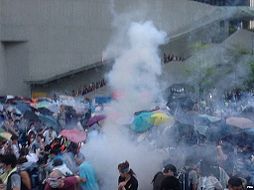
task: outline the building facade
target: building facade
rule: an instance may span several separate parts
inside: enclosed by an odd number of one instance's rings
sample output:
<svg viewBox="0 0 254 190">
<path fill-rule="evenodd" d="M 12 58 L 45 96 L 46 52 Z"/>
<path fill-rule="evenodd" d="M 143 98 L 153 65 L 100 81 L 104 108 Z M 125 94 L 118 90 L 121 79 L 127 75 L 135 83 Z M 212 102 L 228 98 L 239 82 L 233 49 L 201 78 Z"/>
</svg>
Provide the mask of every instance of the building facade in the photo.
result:
<svg viewBox="0 0 254 190">
<path fill-rule="evenodd" d="M 68 73 L 72 75 L 80 71 L 87 71 L 88 74 L 82 74 L 80 79 L 75 81 L 76 86 L 80 86 L 91 81 L 95 81 L 100 78 L 97 74 L 89 74 L 92 69 L 100 66 L 103 52 L 110 41 L 113 31 L 112 24 L 116 17 L 127 14 L 133 21 L 152 20 L 158 28 L 167 32 L 169 37 L 175 42 L 167 46 L 179 54 L 189 54 L 188 43 L 193 40 L 208 40 L 215 39 L 213 35 L 217 32 L 224 32 L 218 23 L 209 25 L 215 21 L 209 15 L 217 14 L 217 8 L 209 5 L 186 0 L 160 0 L 156 1 L 152 0 L 126 0 L 115 1 L 114 5 L 112 0 L 49 0 L 0 0 L 0 95 L 8 94 L 30 96 L 31 94 L 31 86 L 43 90 L 37 86 L 44 85 L 57 81 Z M 202 26 L 206 26 L 203 30 L 199 30 Z M 62 88 L 68 87 L 62 84 Z M 53 88 L 45 88 L 45 91 Z M 203 19 L 208 17 L 212 20 Z"/>
</svg>

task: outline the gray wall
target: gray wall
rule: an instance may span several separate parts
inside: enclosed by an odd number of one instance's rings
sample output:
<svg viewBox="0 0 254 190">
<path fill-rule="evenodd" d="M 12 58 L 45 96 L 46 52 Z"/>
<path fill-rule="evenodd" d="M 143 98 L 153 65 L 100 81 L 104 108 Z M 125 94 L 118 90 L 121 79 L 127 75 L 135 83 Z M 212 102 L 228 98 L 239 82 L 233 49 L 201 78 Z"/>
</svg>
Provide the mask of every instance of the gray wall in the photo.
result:
<svg viewBox="0 0 254 190">
<path fill-rule="evenodd" d="M 202 19 L 204 15 L 213 14 L 216 9 L 215 7 L 186 0 L 117 0 L 114 5 L 110 4 L 111 0 L 10 0 L 0 0 L 0 40 L 6 42 L 26 42 L 26 43 L 7 50 L 0 47 L 0 80 L 3 81 L 10 81 L 8 77 L 1 73 L 8 68 L 18 68 L 22 74 L 19 74 L 16 81 L 9 86 L 4 82 L 0 82 L 0 93 L 27 94 L 28 89 L 26 85 L 19 83 L 22 81 L 33 81 L 47 79 L 51 77 L 95 63 L 101 60 L 102 53 L 109 41 L 112 33 L 112 29 L 111 25 L 113 18 L 111 9 L 113 6 L 118 14 L 129 12 L 133 20 L 152 20 L 158 28 L 166 31 L 170 36 L 182 31 L 187 27 L 191 27 L 195 28 L 195 23 Z M 7 53 L 7 60 L 12 67 L 5 67 L 6 63 L 3 59 L 6 55 Z M 19 63 L 21 54 L 22 54 L 22 64 Z M 24 46 L 26 50 L 21 50 Z M 138 12 L 136 15 L 132 12 Z M 10 73 L 10 69 L 6 72 Z"/>
<path fill-rule="evenodd" d="M 191 56 L 193 51 L 193 47 L 196 42 L 200 42 L 204 44 L 215 43 L 220 43 L 224 41 L 228 36 L 229 35 L 228 30 L 228 21 L 224 21 L 222 26 L 220 20 L 212 23 L 199 28 L 198 29 L 194 29 L 185 33 L 183 33 L 180 35 L 173 36 L 173 37 L 168 44 L 161 47 L 162 52 L 170 53 L 182 57 L 186 59 Z"/>
<path fill-rule="evenodd" d="M 197 25 L 198 21 L 202 19 L 205 15 L 212 15 L 218 8 L 207 5 L 187 0 L 156 0 L 158 1 L 150 0 L 127 0 L 129 1 L 120 0 L 118 1 L 116 1 L 115 8 L 117 13 L 123 13 L 129 12 L 133 16 L 128 16 L 135 19 L 132 20 L 152 20 L 158 28 L 167 32 L 168 32 L 169 36 L 170 37 L 186 30 L 190 28 L 190 27 L 195 28 Z M 136 12 L 138 14 L 132 14 Z"/>
<path fill-rule="evenodd" d="M 26 84 L 24 80 L 25 78 L 28 74 L 28 55 L 27 44 L 22 42 L 4 42 L 3 45 L 5 53 L 5 58 L 4 62 L 6 69 L 5 68 L 6 80 L 5 82 L 6 84 L 5 92 L 8 94 L 18 94 L 22 96 L 29 96 L 30 92 L 28 84 Z"/>
<path fill-rule="evenodd" d="M 101 59 L 102 51 L 106 44 L 105 39 L 109 38 L 110 33 L 108 25 L 110 22 L 110 13 L 103 10 L 108 6 L 105 1 L 96 1 L 94 4 L 93 1 L 61 0 L 2 0 L 3 4 L 2 19 L 3 17 L 2 25 L 4 25 L 2 38 L 7 39 L 19 38 L 19 40 L 28 40 L 29 48 L 29 75 L 26 80 L 38 80 L 43 79 L 75 69 L 85 65 L 93 63 Z"/>
<path fill-rule="evenodd" d="M 35 92 L 44 92 L 49 95 L 51 95 L 54 93 L 63 93 L 68 92 L 66 93 L 70 94 L 72 90 L 77 90 L 85 85 L 89 85 L 90 83 L 99 81 L 106 78 L 105 73 L 107 73 L 111 67 L 107 66 L 101 66 L 97 68 L 92 69 L 81 72 L 74 75 L 71 75 L 67 77 L 62 78 L 58 80 L 53 81 L 43 85 L 33 85 L 32 87 L 32 91 Z"/>
<path fill-rule="evenodd" d="M 5 78 L 6 80 L 5 72 L 4 57 L 4 51 L 3 46 L 0 40 L 0 94 L 4 94 L 5 92 Z M 0 15 L 1 15 L 2 9 L 2 3 L 0 0 Z M 2 28 L 1 24 L 0 24 L 0 37 L 1 35 Z M 0 16 L 0 23 L 2 22 L 1 21 L 2 17 Z"/>
<path fill-rule="evenodd" d="M 5 70 L 6 72 L 4 57 L 4 49 L 2 44 L 0 41 L 0 94 L 2 94 L 6 93 L 6 88 L 5 90 L 6 84 L 6 75 L 4 74 L 6 74 Z"/>
</svg>

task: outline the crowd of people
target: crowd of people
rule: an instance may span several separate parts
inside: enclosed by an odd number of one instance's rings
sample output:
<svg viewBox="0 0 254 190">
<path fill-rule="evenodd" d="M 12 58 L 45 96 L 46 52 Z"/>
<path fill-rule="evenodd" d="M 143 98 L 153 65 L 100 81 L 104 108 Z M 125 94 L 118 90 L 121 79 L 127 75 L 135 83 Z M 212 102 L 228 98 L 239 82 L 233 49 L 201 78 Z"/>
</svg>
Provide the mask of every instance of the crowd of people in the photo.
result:
<svg viewBox="0 0 254 190">
<path fill-rule="evenodd" d="M 253 190 L 253 186 L 248 184 L 245 178 L 237 176 L 233 176 L 229 177 L 223 168 L 214 165 L 214 163 L 210 163 L 202 160 L 199 164 L 194 164 L 194 161 L 188 160 L 185 166 L 185 171 L 178 171 L 175 165 L 171 164 L 166 164 L 162 170 L 155 174 L 152 180 L 153 190 L 222 190 L 226 189 L 231 190 L 244 190 L 249 188 Z M 133 170 L 130 168 L 128 160 L 118 165 L 119 174 L 118 183 L 118 190 L 138 190 L 138 182 L 137 177 Z"/>
<path fill-rule="evenodd" d="M 229 178 L 225 173 L 222 168 L 219 167 L 217 168 L 212 165 L 206 165 L 209 163 L 204 163 L 202 162 L 199 170 L 193 165 L 188 168 L 188 174 L 182 174 L 178 175 L 177 168 L 171 164 L 167 164 L 162 170 L 162 172 L 158 172 L 155 176 L 152 182 L 153 184 L 153 190 L 167 190 L 171 189 L 173 190 L 188 189 L 192 190 L 213 189 L 220 190 L 227 189 L 232 190 L 234 189 L 243 190 L 247 188 L 246 180 L 240 177 L 233 176 Z"/>
<path fill-rule="evenodd" d="M 185 61 L 184 60 L 184 58 L 179 56 L 173 55 L 175 54 L 169 54 L 171 53 L 168 54 L 164 53 L 163 56 L 163 63 L 166 64 L 170 62 L 176 61 L 181 62 Z"/>
<path fill-rule="evenodd" d="M 218 169 L 214 170 L 214 168 L 220 168 L 224 170 L 228 177 L 236 176 L 244 179 L 245 184 L 254 184 L 254 142 L 253 144 L 254 135 L 253 124 L 252 127 L 243 122 L 243 120 L 252 123 L 251 119 L 253 116 L 253 109 L 245 110 L 235 111 L 233 116 L 224 109 L 229 109 L 228 106 L 220 107 L 220 115 L 215 116 L 219 111 L 215 109 L 211 111 L 206 109 L 200 109 L 202 105 L 198 106 L 194 105 L 188 107 L 179 103 L 175 114 L 176 121 L 175 125 L 170 129 L 173 131 L 176 145 L 183 144 L 188 144 L 188 156 L 185 157 L 186 161 L 185 166 L 189 166 L 189 163 L 196 168 L 196 170 L 202 177 L 202 168 L 206 171 L 211 171 L 210 175 L 216 176 L 219 180 Z M 237 105 L 240 107 L 243 102 L 239 101 Z M 179 113 L 179 105 L 183 107 Z M 229 122 L 232 118 L 236 120 L 233 122 Z M 203 102 L 198 102 L 196 103 L 200 104 Z M 212 166 L 212 168 L 208 168 L 208 166 Z"/>
<path fill-rule="evenodd" d="M 3 172 L 0 178 L 1 180 L 0 189 L 14 190 L 31 189 L 37 189 L 35 190 L 43 189 L 47 190 L 54 189 L 76 189 L 77 186 L 80 189 L 86 189 L 95 190 L 99 189 L 96 179 L 95 171 L 91 165 L 79 151 L 80 146 L 76 144 L 67 142 L 57 137 L 53 138 L 55 132 L 51 129 L 49 129 L 44 132 L 49 134 L 53 139 L 48 145 L 41 140 L 45 135 L 38 134 L 33 142 L 27 147 L 23 147 L 18 151 L 14 153 L 15 140 L 18 138 L 12 136 L 11 144 L 9 147 L 5 142 L 2 148 L 2 153 L 0 157 L 0 161 L 2 165 Z"/>
<path fill-rule="evenodd" d="M 88 122 L 92 114 L 92 101 L 86 97 L 84 100 L 88 105 L 88 109 L 82 114 L 77 113 L 73 107 L 60 104 L 60 108 L 57 113 L 52 113 L 48 110 L 41 110 L 31 106 L 35 103 L 30 102 L 32 112 L 40 112 L 40 114 L 48 115 L 53 114 L 57 121 L 57 126 L 53 126 L 44 122 L 37 120 L 35 116 L 26 112 L 20 113 L 12 106 L 15 104 L 17 108 L 18 102 L 22 101 L 22 103 L 29 102 L 29 100 L 17 100 L 7 101 L 1 104 L 0 109 L 0 161 L 1 167 L 0 174 L 0 190 L 14 190 L 67 189 L 96 190 L 100 189 L 100 182 L 97 176 L 94 168 L 81 152 L 82 143 L 74 142 L 60 134 L 61 130 L 70 128 L 80 123 L 84 130 L 88 129 Z M 154 190 L 220 190 L 228 188 L 230 190 L 243 190 L 253 185 L 254 179 L 254 171 L 253 140 L 246 130 L 231 130 L 224 126 L 223 121 L 216 123 L 211 123 L 206 136 L 197 132 L 194 127 L 188 124 L 184 124 L 176 118 L 175 125 L 169 129 L 174 131 L 174 143 L 166 144 L 176 148 L 184 144 L 189 146 L 191 154 L 186 155 L 184 163 L 181 167 L 174 162 L 181 156 L 176 154 L 165 163 L 163 168 L 158 168 L 159 172 L 154 175 L 154 179 L 148 179 L 152 184 Z M 126 161 L 119 164 L 117 168 L 119 172 L 118 185 L 118 190 L 137 190 L 139 187 L 138 177 L 131 167 L 129 162 Z M 136 112 L 133 114 L 136 116 L 144 112 L 153 112 L 161 109 L 157 106 L 155 109 Z M 214 146 L 216 152 L 210 152 L 209 145 Z M 9 137 L 5 134 L 12 134 Z M 56 97 L 54 101 L 58 101 Z M 190 112 L 193 110 L 185 111 Z"/>
<path fill-rule="evenodd" d="M 76 90 L 72 90 L 72 91 L 71 95 L 74 96 L 83 96 L 91 92 L 93 92 L 100 88 L 104 87 L 106 85 L 106 81 L 105 79 L 101 79 L 101 80 L 94 82 L 90 83 L 89 85 L 85 85 Z"/>
<path fill-rule="evenodd" d="M 171 114 L 174 115 L 175 122 L 172 126 L 155 135 L 153 133 L 151 139 L 147 134 L 147 140 L 150 141 L 154 139 L 163 139 L 157 146 L 167 149 L 170 145 L 170 158 L 164 163 L 164 167 L 161 171 L 157 173 L 152 181 L 155 190 L 162 189 L 178 189 L 183 190 L 192 189 L 196 190 L 209 189 L 223 189 L 235 187 L 240 189 L 253 188 L 254 180 L 254 138 L 253 121 L 247 118 L 253 118 L 254 113 L 253 109 L 249 109 L 249 112 L 244 111 L 235 113 L 233 119 L 237 119 L 233 122 L 229 122 L 232 115 L 215 115 L 216 109 L 211 112 L 206 109 L 200 109 L 200 106 L 193 104 L 187 106 L 184 102 L 186 101 L 182 96 L 175 109 Z M 137 112 L 134 115 L 138 115 L 144 112 L 153 112 L 159 109 L 154 109 Z M 242 121 L 247 121 L 251 123 L 251 126 Z M 222 107 L 220 111 L 226 114 Z M 243 102 L 238 102 L 239 106 Z M 168 175 L 173 177 L 167 178 Z M 196 103 L 201 105 L 201 102 Z M 228 110 L 228 107 L 223 108 Z M 233 186 L 235 182 L 237 185 Z"/>
<path fill-rule="evenodd" d="M 98 190 L 99 187 L 94 168 L 93 167 L 80 151 L 82 144 L 81 142 L 74 142 L 59 134 L 62 129 L 68 129 L 68 126 L 75 125 L 79 116 L 74 109 L 69 106 L 61 105 L 58 113 L 52 113 L 46 109 L 42 112 L 48 117 L 52 114 L 57 114 L 53 117 L 57 118 L 57 126 L 45 123 L 37 119 L 32 113 L 35 112 L 37 113 L 39 109 L 33 108 L 33 111 L 26 111 L 23 113 L 14 108 L 21 101 L 24 105 L 26 100 L 13 100 L 10 101 L 6 99 L 5 103 L 1 104 L 0 108 L 0 125 L 1 129 L 0 142 L 0 190 L 38 190 L 43 189 L 47 190 L 54 189 L 73 189 Z M 30 116 L 26 116 L 28 112 Z M 40 112 L 38 115 L 42 115 Z"/>
<path fill-rule="evenodd" d="M 248 134 L 248 132 L 240 129 L 232 129 L 228 126 L 225 125 L 224 121 L 218 121 L 212 124 L 213 126 L 208 127 L 206 135 L 201 133 L 190 124 L 184 124 L 183 121 L 177 121 L 170 129 L 170 133 L 166 133 L 168 137 L 168 144 L 171 144 L 170 150 L 171 148 L 169 159 L 164 161 L 164 166 L 159 172 L 155 174 L 153 180 L 151 180 L 153 185 L 153 190 L 208 190 L 239 189 L 243 190 L 249 188 L 253 188 L 254 182 L 254 152 L 253 135 Z M 135 174 L 132 170 L 128 175 L 133 175 L 138 179 L 139 176 L 135 176 Z M 166 138 L 160 132 L 158 138 Z M 132 186 L 136 186 L 136 182 L 134 181 Z M 207 126 L 200 126 L 204 129 Z M 136 114 L 142 114 L 140 112 L 136 112 Z M 120 182 L 118 186 L 122 186 Z M 144 110 L 147 112 L 150 110 Z M 163 146 L 161 143 L 159 146 Z"/>
</svg>

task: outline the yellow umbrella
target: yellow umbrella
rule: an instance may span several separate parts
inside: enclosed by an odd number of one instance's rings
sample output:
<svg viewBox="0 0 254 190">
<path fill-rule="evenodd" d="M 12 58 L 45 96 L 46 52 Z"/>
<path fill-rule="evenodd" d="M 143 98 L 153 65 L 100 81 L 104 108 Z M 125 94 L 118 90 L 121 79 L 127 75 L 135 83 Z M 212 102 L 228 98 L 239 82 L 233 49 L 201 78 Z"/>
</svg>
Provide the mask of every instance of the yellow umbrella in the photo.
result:
<svg viewBox="0 0 254 190">
<path fill-rule="evenodd" d="M 165 123 L 173 120 L 173 118 L 162 112 L 157 112 L 153 114 L 152 113 L 151 119 L 151 123 L 152 121 L 153 125 L 158 126 Z"/>
<path fill-rule="evenodd" d="M 11 138 L 12 134 L 8 132 L 0 132 L 0 138 L 8 140 L 12 139 Z"/>
</svg>

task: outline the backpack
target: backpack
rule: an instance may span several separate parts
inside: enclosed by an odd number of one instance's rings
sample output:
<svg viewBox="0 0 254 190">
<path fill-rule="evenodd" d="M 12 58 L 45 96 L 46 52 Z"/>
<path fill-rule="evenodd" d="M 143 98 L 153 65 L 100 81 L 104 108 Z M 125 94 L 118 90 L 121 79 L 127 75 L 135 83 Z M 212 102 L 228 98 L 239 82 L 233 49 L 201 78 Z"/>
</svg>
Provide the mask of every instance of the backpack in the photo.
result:
<svg viewBox="0 0 254 190">
<path fill-rule="evenodd" d="M 11 184 L 11 179 L 12 175 L 16 174 L 20 175 L 19 174 L 17 171 L 13 171 L 15 172 L 12 172 L 9 176 L 7 180 L 6 189 L 7 190 L 11 190 L 12 189 Z M 21 182 L 21 188 L 22 186 L 22 180 Z M 22 187 L 21 190 L 23 190 Z"/>
</svg>

